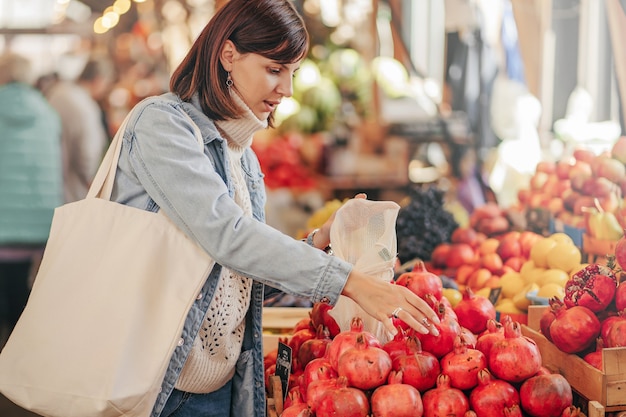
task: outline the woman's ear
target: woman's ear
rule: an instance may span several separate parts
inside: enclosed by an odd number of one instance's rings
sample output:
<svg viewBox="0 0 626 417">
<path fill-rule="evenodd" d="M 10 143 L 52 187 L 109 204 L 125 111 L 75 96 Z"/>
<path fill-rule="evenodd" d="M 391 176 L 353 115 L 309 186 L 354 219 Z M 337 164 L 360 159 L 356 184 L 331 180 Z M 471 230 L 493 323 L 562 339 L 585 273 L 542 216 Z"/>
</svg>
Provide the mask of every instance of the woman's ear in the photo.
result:
<svg viewBox="0 0 626 417">
<path fill-rule="evenodd" d="M 228 72 L 232 72 L 232 66 L 234 57 L 236 53 L 235 47 L 232 41 L 226 40 L 222 46 L 220 54 L 220 61 L 224 69 Z"/>
</svg>

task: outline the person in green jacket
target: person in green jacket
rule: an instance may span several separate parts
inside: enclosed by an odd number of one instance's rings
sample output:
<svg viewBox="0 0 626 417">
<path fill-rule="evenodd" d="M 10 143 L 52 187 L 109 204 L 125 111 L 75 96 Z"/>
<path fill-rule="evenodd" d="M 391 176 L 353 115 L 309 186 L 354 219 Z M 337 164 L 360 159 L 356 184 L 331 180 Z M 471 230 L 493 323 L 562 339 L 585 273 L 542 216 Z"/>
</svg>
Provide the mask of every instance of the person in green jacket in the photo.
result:
<svg viewBox="0 0 626 417">
<path fill-rule="evenodd" d="M 25 58 L 10 51 L 0 56 L 0 349 L 14 327 L 26 303 L 30 290 L 29 278 L 38 264 L 36 261 L 41 254 L 48 238 L 54 209 L 63 203 L 63 192 L 61 150 L 61 124 L 59 116 L 39 91 L 29 84 L 30 62 Z"/>
</svg>

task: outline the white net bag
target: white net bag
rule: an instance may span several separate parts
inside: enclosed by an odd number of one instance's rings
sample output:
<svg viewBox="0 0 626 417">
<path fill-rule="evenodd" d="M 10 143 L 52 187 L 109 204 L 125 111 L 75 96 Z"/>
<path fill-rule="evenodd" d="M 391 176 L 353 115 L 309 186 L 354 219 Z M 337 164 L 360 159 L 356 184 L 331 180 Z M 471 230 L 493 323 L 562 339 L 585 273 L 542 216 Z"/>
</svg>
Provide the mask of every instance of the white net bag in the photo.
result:
<svg viewBox="0 0 626 417">
<path fill-rule="evenodd" d="M 400 206 L 393 201 L 373 201 L 365 199 L 351 199 L 338 209 L 330 231 L 330 239 L 334 255 L 354 265 L 355 269 L 389 283 L 393 280 L 395 263 L 397 251 L 396 220 Z M 368 314 L 351 299 L 341 295 L 339 300 L 330 311 L 331 316 L 335 319 L 342 331 L 350 329 L 350 323 L 353 317 L 358 316 L 362 318 L 365 330 L 371 332 L 383 343 L 391 339 L 391 335 L 378 320 Z"/>
</svg>

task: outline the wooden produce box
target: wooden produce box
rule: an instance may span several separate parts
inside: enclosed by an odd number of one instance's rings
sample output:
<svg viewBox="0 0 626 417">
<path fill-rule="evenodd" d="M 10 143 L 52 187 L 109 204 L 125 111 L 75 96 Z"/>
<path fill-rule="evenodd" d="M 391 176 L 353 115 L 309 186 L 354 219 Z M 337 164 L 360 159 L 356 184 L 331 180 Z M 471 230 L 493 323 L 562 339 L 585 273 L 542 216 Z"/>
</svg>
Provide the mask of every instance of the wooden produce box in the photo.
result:
<svg viewBox="0 0 626 417">
<path fill-rule="evenodd" d="M 582 251 L 583 257 L 583 262 L 592 263 L 597 263 L 606 264 L 607 255 L 614 255 L 616 246 L 619 241 L 600 240 L 584 232 L 583 237 Z"/>
<path fill-rule="evenodd" d="M 263 336 L 264 356 L 277 347 L 279 339 L 290 337 L 295 326 L 299 321 L 310 316 L 309 315 L 311 308 L 291 307 L 265 307 L 263 311 Z"/>
<path fill-rule="evenodd" d="M 603 357 L 604 373 L 586 362 L 579 356 L 563 352 L 541 334 L 538 325 L 541 314 L 548 307 L 542 306 L 530 306 L 529 311 L 528 325 L 522 327 L 522 333 L 536 342 L 540 350 L 544 366 L 553 372 L 557 372 L 563 375 L 578 394 L 590 402 L 590 408 L 589 413 L 601 417 L 603 412 L 613 412 L 626 410 L 626 348 L 622 347 L 616 348 L 603 348 Z"/>
</svg>

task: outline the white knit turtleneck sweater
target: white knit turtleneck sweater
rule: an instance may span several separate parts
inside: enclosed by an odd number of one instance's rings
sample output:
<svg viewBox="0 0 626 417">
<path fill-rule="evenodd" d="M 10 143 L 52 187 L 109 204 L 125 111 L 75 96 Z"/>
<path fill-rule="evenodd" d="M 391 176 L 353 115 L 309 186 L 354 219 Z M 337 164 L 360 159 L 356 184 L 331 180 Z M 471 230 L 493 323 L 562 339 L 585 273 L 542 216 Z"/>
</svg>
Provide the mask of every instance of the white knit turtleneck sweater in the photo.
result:
<svg viewBox="0 0 626 417">
<path fill-rule="evenodd" d="M 234 374 L 235 365 L 240 353 L 245 327 L 245 316 L 249 306 L 252 283 L 251 279 L 241 276 L 226 268 L 222 268 L 220 279 L 203 323 L 195 340 L 192 349 L 175 386 L 179 390 L 196 393 L 209 393 L 221 388 Z M 246 216 L 252 216 L 251 202 L 241 165 L 241 158 L 245 149 L 251 146 L 253 135 L 256 131 L 267 128 L 267 121 L 260 121 L 237 94 L 232 91 L 231 96 L 245 112 L 241 118 L 223 121 L 216 121 L 216 125 L 228 143 L 228 163 L 235 191 L 234 200 L 242 209 Z"/>
</svg>

